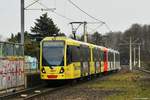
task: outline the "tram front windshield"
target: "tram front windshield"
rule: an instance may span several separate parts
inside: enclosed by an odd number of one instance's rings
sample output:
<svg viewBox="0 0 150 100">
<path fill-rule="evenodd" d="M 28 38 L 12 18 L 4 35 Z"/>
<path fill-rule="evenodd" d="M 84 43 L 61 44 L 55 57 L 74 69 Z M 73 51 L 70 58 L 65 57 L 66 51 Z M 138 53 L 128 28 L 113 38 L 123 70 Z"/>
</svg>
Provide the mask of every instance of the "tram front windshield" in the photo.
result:
<svg viewBox="0 0 150 100">
<path fill-rule="evenodd" d="M 52 67 L 57 66 L 64 66 L 64 42 L 59 42 L 45 41 L 44 43 L 43 41 L 42 56 L 42 65 L 45 66 L 54 66 Z"/>
</svg>

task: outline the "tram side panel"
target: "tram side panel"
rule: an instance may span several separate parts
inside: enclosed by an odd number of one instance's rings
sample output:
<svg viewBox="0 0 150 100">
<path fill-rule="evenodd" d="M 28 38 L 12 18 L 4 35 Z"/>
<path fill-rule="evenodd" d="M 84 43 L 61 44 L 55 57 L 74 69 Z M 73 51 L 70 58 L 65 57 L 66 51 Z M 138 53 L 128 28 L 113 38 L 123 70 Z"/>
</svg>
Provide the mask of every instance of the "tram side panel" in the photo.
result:
<svg viewBox="0 0 150 100">
<path fill-rule="evenodd" d="M 104 52 L 104 73 L 106 74 L 108 71 L 108 51 L 105 47 Z"/>
<path fill-rule="evenodd" d="M 101 53 L 100 55 L 101 52 L 99 48 L 93 48 L 93 58 L 95 70 L 95 74 L 97 74 L 101 72 L 101 66 L 102 68 L 101 61 Z"/>
<path fill-rule="evenodd" d="M 87 76 L 90 75 L 90 69 L 91 71 L 90 66 L 90 50 L 89 46 L 81 45 L 80 49 L 81 47 L 81 77 Z"/>
<path fill-rule="evenodd" d="M 94 58 L 95 57 L 93 53 L 94 52 L 93 49 L 94 49 L 92 45 L 90 48 L 90 75 L 92 75 L 96 73 L 96 70 Z"/>
</svg>

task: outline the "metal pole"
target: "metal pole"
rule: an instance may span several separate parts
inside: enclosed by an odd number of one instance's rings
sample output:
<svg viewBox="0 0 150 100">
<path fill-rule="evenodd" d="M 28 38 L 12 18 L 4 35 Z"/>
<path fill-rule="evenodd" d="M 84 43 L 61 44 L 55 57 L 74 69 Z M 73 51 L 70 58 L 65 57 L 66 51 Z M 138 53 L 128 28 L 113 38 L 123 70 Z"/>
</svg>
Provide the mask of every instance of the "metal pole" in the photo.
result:
<svg viewBox="0 0 150 100">
<path fill-rule="evenodd" d="M 24 45 L 24 0 L 21 0 L 21 44 Z"/>
<path fill-rule="evenodd" d="M 72 32 L 73 36 L 76 41 L 76 32 L 74 28 L 73 29 L 73 24 L 71 22 Z"/>
<path fill-rule="evenodd" d="M 74 36 L 75 41 L 76 39 L 76 32 L 75 31 L 72 32 Z"/>
<path fill-rule="evenodd" d="M 139 59 L 138 63 L 138 67 L 140 68 L 141 66 L 140 55 L 140 43 L 139 45 L 138 49 L 139 47 L 138 53 L 139 57 L 138 61 Z"/>
<path fill-rule="evenodd" d="M 136 64 L 136 49 L 134 47 L 134 67 Z"/>
<path fill-rule="evenodd" d="M 21 0 L 21 43 L 23 47 L 23 57 L 24 55 L 24 8 L 25 10 L 24 4 L 24 0 Z M 24 74 L 25 75 L 24 78 L 24 86 L 26 89 L 27 85 L 27 78 L 26 80 L 27 76 Z M 24 67 L 23 68 L 24 70 Z"/>
<path fill-rule="evenodd" d="M 87 37 L 86 30 L 86 26 L 87 22 L 84 22 L 84 42 L 87 42 Z"/>
<path fill-rule="evenodd" d="M 130 71 L 132 71 L 132 48 L 131 37 L 130 38 L 130 45 L 129 46 L 130 50 L 129 48 L 130 56 Z"/>
</svg>

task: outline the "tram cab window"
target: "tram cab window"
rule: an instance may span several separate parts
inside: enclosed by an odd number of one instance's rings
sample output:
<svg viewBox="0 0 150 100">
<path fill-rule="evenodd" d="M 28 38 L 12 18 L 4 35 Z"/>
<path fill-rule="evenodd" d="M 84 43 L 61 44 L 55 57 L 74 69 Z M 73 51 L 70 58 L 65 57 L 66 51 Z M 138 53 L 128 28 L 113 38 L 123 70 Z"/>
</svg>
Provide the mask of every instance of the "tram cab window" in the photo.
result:
<svg viewBox="0 0 150 100">
<path fill-rule="evenodd" d="M 52 41 L 50 42 L 48 41 L 44 41 L 42 47 L 42 65 L 45 66 L 64 66 L 64 42 L 60 42 L 62 41 L 58 42 L 54 42 Z"/>
</svg>

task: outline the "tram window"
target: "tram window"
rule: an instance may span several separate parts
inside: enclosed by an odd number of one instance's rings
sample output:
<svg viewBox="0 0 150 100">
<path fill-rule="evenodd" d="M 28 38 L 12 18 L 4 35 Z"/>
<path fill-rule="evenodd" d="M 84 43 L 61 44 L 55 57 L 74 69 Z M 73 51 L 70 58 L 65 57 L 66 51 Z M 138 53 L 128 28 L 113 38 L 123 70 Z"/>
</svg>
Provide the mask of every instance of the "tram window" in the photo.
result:
<svg viewBox="0 0 150 100">
<path fill-rule="evenodd" d="M 108 61 L 111 61 L 110 51 L 109 53 L 108 51 Z"/>
<path fill-rule="evenodd" d="M 72 61 L 75 62 L 79 62 L 80 60 L 80 51 L 79 47 L 73 46 L 72 49 Z"/>
<path fill-rule="evenodd" d="M 80 48 L 76 46 L 67 46 L 67 64 L 70 64 L 72 62 L 79 62 L 80 60 Z"/>
<path fill-rule="evenodd" d="M 90 60 L 90 49 L 88 47 L 86 50 L 86 55 L 85 55 L 88 61 Z"/>
<path fill-rule="evenodd" d="M 81 47 L 81 53 L 82 61 L 89 61 L 90 59 L 90 51 L 89 47 Z"/>
<path fill-rule="evenodd" d="M 116 61 L 118 61 L 118 54 L 116 54 L 116 58 L 115 56 Z"/>
<path fill-rule="evenodd" d="M 93 51 L 93 57 L 94 61 L 98 61 L 98 49 L 94 48 Z"/>
<path fill-rule="evenodd" d="M 115 60 L 114 59 L 113 53 L 111 53 L 111 61 Z"/>
<path fill-rule="evenodd" d="M 98 59 L 101 60 L 100 55 L 101 51 L 102 50 L 98 49 Z"/>
<path fill-rule="evenodd" d="M 70 64 L 71 62 L 71 57 L 72 59 L 71 55 L 72 57 L 71 51 L 71 47 L 69 46 L 67 46 L 67 64 Z"/>
<path fill-rule="evenodd" d="M 96 57 L 95 59 L 95 47 L 93 50 L 93 59 L 95 62 Z"/>
<path fill-rule="evenodd" d="M 113 53 L 109 52 L 108 55 L 108 61 L 113 61 Z"/>
<path fill-rule="evenodd" d="M 120 61 L 120 55 L 118 54 L 116 54 L 116 61 Z"/>
<path fill-rule="evenodd" d="M 104 60 L 104 52 L 102 50 L 100 53 L 100 58 L 103 62 Z"/>
<path fill-rule="evenodd" d="M 118 53 L 116 56 L 116 61 L 118 61 Z"/>
<path fill-rule="evenodd" d="M 111 61 L 113 61 L 114 60 L 113 53 L 111 53 Z"/>
</svg>

